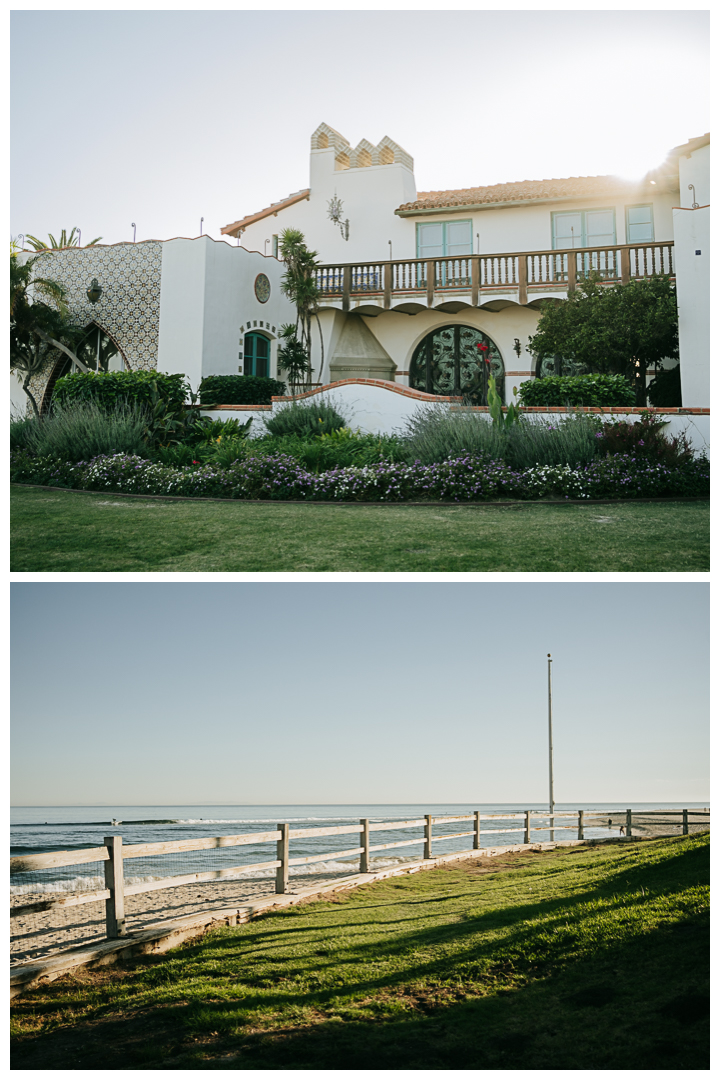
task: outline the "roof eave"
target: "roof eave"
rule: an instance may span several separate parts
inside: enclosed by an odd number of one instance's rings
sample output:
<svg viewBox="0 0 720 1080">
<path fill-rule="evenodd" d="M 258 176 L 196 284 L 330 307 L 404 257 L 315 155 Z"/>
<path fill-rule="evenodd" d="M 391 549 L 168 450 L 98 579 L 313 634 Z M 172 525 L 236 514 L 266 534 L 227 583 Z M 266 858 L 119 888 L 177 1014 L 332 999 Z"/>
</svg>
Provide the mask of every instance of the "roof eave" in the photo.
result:
<svg viewBox="0 0 720 1080">
<path fill-rule="evenodd" d="M 305 189 L 296 194 L 253 215 L 248 216 L 224 227 L 220 231 L 222 235 L 236 236 L 248 226 L 268 217 L 276 215 L 280 211 L 310 197 L 310 189 Z"/>
<path fill-rule="evenodd" d="M 651 194 L 654 186 L 656 192 L 668 190 L 665 186 L 642 184 L 634 187 L 630 186 L 619 191 L 602 191 L 584 194 L 576 194 L 553 197 L 519 199 L 490 202 L 447 205 L 430 207 L 425 209 L 419 208 L 403 210 L 399 208 L 393 212 L 400 217 L 427 216 L 457 212 L 471 212 L 525 205 L 529 205 L 568 202 L 576 202 L 580 199 L 592 199 L 622 195 L 631 195 Z"/>
</svg>

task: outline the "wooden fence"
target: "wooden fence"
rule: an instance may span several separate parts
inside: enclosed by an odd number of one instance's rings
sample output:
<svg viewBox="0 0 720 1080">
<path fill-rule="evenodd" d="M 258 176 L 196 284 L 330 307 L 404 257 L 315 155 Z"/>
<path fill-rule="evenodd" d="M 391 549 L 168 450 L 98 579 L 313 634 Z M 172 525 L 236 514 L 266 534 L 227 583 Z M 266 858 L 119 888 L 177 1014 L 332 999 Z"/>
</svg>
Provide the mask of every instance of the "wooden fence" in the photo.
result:
<svg viewBox="0 0 720 1080">
<path fill-rule="evenodd" d="M 104 889 L 76 893 L 69 896 L 11 907 L 12 918 L 105 900 L 106 937 L 112 940 L 126 935 L 125 897 L 194 883 L 223 881 L 245 873 L 262 870 L 275 870 L 275 893 L 287 892 L 290 868 L 335 859 L 359 856 L 359 873 L 368 873 L 371 853 L 423 844 L 423 860 L 432 860 L 433 843 L 472 838 L 472 850 L 480 850 L 482 835 L 521 834 L 512 844 L 532 844 L 532 832 L 549 832 L 552 841 L 556 832 L 571 832 L 574 838 L 584 840 L 586 828 L 622 828 L 626 836 L 633 837 L 633 822 L 651 818 L 656 825 L 675 825 L 686 835 L 692 826 L 709 826 L 709 810 L 635 811 L 628 809 L 620 816 L 617 811 L 542 812 L 536 811 L 502 814 L 484 814 L 480 811 L 456 816 L 435 816 L 428 814 L 416 819 L 390 822 L 371 822 L 366 817 L 357 824 L 325 827 L 293 828 L 287 823 L 278 824 L 275 830 L 227 836 L 124 845 L 121 836 L 104 837 L 104 846 L 73 851 L 63 851 L 16 857 L 10 859 L 11 878 L 15 874 L 100 862 L 104 870 Z M 276 859 L 214 870 L 180 874 L 133 883 L 125 883 L 124 865 L 128 860 L 212 849 L 235 848 L 276 842 Z M 355 834 L 358 841 L 354 846 L 335 851 L 303 856 L 290 856 L 291 840 Z M 371 834 L 405 829 L 421 829 L 422 833 L 409 839 L 371 844 Z M 471 823 L 471 829 L 448 833 L 433 833 L 435 826 L 444 827 L 461 822 Z M 513 822 L 509 827 L 481 828 L 481 824 L 490 821 Z"/>
</svg>

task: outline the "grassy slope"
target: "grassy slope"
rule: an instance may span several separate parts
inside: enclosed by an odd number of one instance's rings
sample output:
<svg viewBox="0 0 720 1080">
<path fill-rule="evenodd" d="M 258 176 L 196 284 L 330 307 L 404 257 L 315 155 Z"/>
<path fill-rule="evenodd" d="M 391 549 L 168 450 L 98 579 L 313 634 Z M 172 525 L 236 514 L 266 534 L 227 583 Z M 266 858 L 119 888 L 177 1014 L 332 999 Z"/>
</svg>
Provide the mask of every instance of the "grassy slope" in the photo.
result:
<svg viewBox="0 0 720 1080">
<path fill-rule="evenodd" d="M 338 900 L 295 907 L 237 928 L 224 928 L 159 958 L 145 958 L 126 969 L 82 973 L 28 993 L 15 1007 L 15 1068 L 450 1069 L 706 1069 L 709 1030 L 708 935 L 709 838 L 704 836 L 522 854 L 464 864 L 361 887 Z"/>
<path fill-rule="evenodd" d="M 705 571 L 709 570 L 709 506 L 708 502 L 562 506 L 520 503 L 510 508 L 479 506 L 438 507 L 294 505 L 205 502 L 158 502 L 70 492 L 52 492 L 18 486 L 12 488 L 12 570 L 19 572 L 115 571 L 216 572 L 503 572 L 522 571 L 660 572 Z"/>
</svg>

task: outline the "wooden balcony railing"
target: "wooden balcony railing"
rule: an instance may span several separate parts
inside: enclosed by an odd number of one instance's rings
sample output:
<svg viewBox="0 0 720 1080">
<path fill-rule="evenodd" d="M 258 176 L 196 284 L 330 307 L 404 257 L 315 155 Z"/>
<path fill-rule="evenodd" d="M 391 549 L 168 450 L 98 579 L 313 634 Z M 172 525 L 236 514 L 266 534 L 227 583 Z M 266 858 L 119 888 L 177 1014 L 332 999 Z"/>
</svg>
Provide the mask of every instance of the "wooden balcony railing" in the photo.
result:
<svg viewBox="0 0 720 1080">
<path fill-rule="evenodd" d="M 429 308 L 441 297 L 469 294 L 471 306 L 477 306 L 482 292 L 517 292 L 517 303 L 527 304 L 530 289 L 538 297 L 545 289 L 573 291 L 578 283 L 594 272 L 604 281 L 626 283 L 632 279 L 664 274 L 674 275 L 673 241 L 659 243 L 611 246 L 485 255 L 470 255 L 438 258 L 323 265 L 315 272 L 320 301 L 342 301 L 343 310 L 349 310 L 351 299 L 376 298 L 385 309 L 392 308 L 393 299 L 422 297 Z"/>
</svg>

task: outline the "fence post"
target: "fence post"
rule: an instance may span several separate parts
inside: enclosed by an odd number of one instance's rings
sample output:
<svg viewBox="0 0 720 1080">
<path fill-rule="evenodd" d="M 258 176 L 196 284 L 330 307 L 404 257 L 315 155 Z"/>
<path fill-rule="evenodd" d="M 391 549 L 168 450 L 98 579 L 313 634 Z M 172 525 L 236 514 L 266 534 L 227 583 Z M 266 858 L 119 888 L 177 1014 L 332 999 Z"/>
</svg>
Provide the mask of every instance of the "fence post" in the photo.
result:
<svg viewBox="0 0 720 1080">
<path fill-rule="evenodd" d="M 474 829 L 473 848 L 477 851 L 480 847 L 480 811 L 474 811 Z"/>
<path fill-rule="evenodd" d="M 282 835 L 277 842 L 277 853 L 276 857 L 280 862 L 281 865 L 276 869 L 276 893 L 284 893 L 287 891 L 289 878 L 289 823 L 281 823 L 276 826 Z"/>
<path fill-rule="evenodd" d="M 361 845 L 363 849 L 360 856 L 360 873 L 369 873 L 369 819 L 361 819 L 362 832 L 361 835 Z"/>
<path fill-rule="evenodd" d="M 683 817 L 682 826 L 682 831 L 683 835 L 688 835 L 689 831 L 688 824 L 688 809 L 683 809 L 682 813 Z"/>
<path fill-rule="evenodd" d="M 578 840 L 584 840 L 584 814 L 583 810 L 578 810 Z"/>
<path fill-rule="evenodd" d="M 524 811 L 525 818 L 524 829 L 524 844 L 530 844 L 530 811 Z"/>
<path fill-rule="evenodd" d="M 109 890 L 111 895 L 105 900 L 106 922 L 106 937 L 111 940 L 126 936 L 125 922 L 122 836 L 110 836 L 103 839 L 108 851 L 109 859 L 104 862 L 104 869 L 105 887 Z"/>
<path fill-rule="evenodd" d="M 432 815 L 425 815 L 424 840 L 424 854 L 423 858 L 427 860 L 431 859 L 432 839 Z"/>
<path fill-rule="evenodd" d="M 627 808 L 626 813 L 626 836 L 632 836 L 632 810 Z"/>
</svg>

